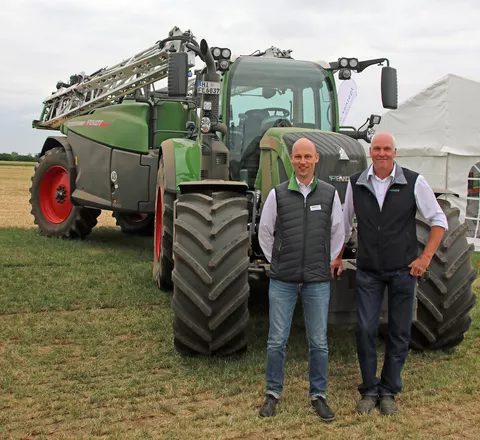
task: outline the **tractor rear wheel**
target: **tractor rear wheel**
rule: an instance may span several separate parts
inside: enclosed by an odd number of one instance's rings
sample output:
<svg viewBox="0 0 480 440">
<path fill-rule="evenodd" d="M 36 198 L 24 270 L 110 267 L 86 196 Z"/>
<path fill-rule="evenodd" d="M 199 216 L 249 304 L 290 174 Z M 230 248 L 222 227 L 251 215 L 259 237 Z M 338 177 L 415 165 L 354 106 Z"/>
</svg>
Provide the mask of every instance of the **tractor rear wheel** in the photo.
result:
<svg viewBox="0 0 480 440">
<path fill-rule="evenodd" d="M 165 170 L 163 158 L 161 158 L 157 177 L 156 194 L 156 203 L 154 225 L 154 248 L 153 271 L 153 278 L 159 289 L 166 290 L 172 290 L 173 286 L 172 282 L 173 260 L 172 249 L 173 243 L 174 203 L 176 199 L 176 192 L 166 189 L 165 180 Z"/>
<path fill-rule="evenodd" d="M 247 336 L 246 331 L 249 318 L 248 307 L 249 286 L 248 281 L 248 269 L 249 265 L 247 224 L 248 218 L 247 199 L 234 192 L 218 191 L 208 195 L 197 193 L 179 195 L 176 207 L 175 232 L 173 247 L 175 265 L 172 276 L 174 285 L 173 304 L 173 326 L 175 347 L 180 354 L 195 355 L 229 355 L 245 351 L 247 344 Z"/>
<path fill-rule="evenodd" d="M 123 233 L 130 235 L 134 235 L 149 236 L 153 235 L 154 225 L 154 214 L 142 214 L 144 213 L 131 214 L 120 212 L 115 211 L 111 214 L 116 220 L 116 225 L 120 227 Z"/>
<path fill-rule="evenodd" d="M 38 225 L 40 232 L 45 236 L 68 238 L 85 238 L 97 223 L 97 218 L 102 210 L 72 205 L 70 198 L 70 178 L 69 167 L 66 152 L 60 146 L 47 151 L 41 158 L 35 168 L 30 191 L 31 195 L 30 202 L 32 207 L 31 212 L 34 218 L 34 223 Z"/>
<path fill-rule="evenodd" d="M 475 304 L 476 298 L 472 291 L 472 286 L 477 274 L 471 263 L 471 256 L 474 246 L 468 244 L 466 238 L 467 226 L 459 222 L 459 209 L 451 207 L 450 203 L 444 200 L 438 200 L 448 220 L 448 229 L 429 267 L 429 278 L 420 280 L 417 289 L 417 295 L 418 305 L 417 318 L 412 327 L 411 347 L 416 350 L 452 348 L 462 342 L 471 322 L 469 312 Z M 421 253 L 428 239 L 430 229 L 426 220 L 417 214 L 417 236 L 419 249 Z"/>
</svg>

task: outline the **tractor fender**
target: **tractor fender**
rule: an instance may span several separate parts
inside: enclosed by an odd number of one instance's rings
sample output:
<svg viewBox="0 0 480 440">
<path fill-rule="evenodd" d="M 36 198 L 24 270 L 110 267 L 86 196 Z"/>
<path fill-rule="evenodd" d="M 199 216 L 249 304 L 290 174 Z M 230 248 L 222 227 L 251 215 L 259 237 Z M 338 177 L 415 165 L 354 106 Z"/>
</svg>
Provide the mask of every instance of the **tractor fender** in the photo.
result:
<svg viewBox="0 0 480 440">
<path fill-rule="evenodd" d="M 168 172 L 165 177 L 166 179 L 166 189 L 171 191 L 178 192 L 179 185 L 184 182 L 199 181 L 200 177 L 201 150 L 199 145 L 194 140 L 183 138 L 175 138 L 163 141 L 160 147 L 161 151 L 158 158 L 163 157 L 163 161 L 165 168 Z"/>
<path fill-rule="evenodd" d="M 165 170 L 171 170 L 171 172 L 166 173 L 165 178 L 166 188 L 167 190 L 176 191 L 176 178 L 174 170 L 175 170 L 175 163 L 174 144 L 172 139 L 169 139 L 161 143 L 160 147 L 159 162 L 161 157 L 163 157 L 164 167 L 165 165 Z"/>
<path fill-rule="evenodd" d="M 68 163 L 70 179 L 70 194 L 72 194 L 76 187 L 75 184 L 77 171 L 74 156 L 73 151 L 69 142 L 66 136 L 49 136 L 45 141 L 40 156 L 42 156 L 48 151 L 56 147 L 60 147 L 64 149 L 66 153 Z M 73 199 L 71 201 L 74 205 L 76 204 Z"/>
</svg>

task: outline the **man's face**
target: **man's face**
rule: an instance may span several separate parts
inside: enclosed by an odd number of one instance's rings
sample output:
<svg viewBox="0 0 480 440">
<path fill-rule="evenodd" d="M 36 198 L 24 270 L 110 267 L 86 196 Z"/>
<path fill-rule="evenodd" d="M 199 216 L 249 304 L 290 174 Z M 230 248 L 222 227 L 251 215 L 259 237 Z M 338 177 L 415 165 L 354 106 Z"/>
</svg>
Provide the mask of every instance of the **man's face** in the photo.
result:
<svg viewBox="0 0 480 440">
<path fill-rule="evenodd" d="M 370 157 L 371 157 L 375 172 L 390 172 L 393 168 L 394 164 L 394 160 L 396 156 L 396 150 L 393 139 L 390 135 L 386 134 L 377 136 L 373 139 L 372 144 L 370 148 Z"/>
<path fill-rule="evenodd" d="M 292 149 L 292 153 L 290 157 L 294 168 L 296 177 L 300 180 L 310 180 L 313 178 L 316 164 L 319 160 L 319 155 L 316 151 L 314 145 L 310 142 L 297 142 Z"/>
</svg>

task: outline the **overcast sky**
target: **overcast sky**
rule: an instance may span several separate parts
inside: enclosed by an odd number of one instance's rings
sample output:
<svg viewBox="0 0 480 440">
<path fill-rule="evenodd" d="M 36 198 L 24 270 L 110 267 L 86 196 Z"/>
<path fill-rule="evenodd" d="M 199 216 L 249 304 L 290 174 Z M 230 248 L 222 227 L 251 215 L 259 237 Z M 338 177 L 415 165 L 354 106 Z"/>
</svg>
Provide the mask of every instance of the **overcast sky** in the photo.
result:
<svg viewBox="0 0 480 440">
<path fill-rule="evenodd" d="M 39 118 L 43 101 L 54 89 L 59 79 L 68 82 L 70 75 L 83 71 L 88 74 L 104 67 L 113 65 L 164 38 L 173 26 L 192 31 L 199 41 L 204 38 L 213 46 L 231 47 L 233 54 L 247 54 L 273 46 L 293 50 L 292 56 L 297 59 L 334 61 L 342 56 L 364 59 L 387 57 L 398 72 L 400 102 L 419 92 L 447 74 L 452 73 L 480 81 L 480 2 L 476 0 L 372 0 L 365 2 L 346 0 L 336 2 L 321 0 L 223 0 L 219 3 L 184 0 L 5 0 L 0 17 L 0 39 L 2 60 L 0 67 L 0 152 L 36 153 L 40 151 L 45 138 L 58 132 L 31 129 L 31 121 Z M 371 113 L 383 114 L 380 97 L 380 68 L 372 66 L 362 73 L 353 75 L 358 87 L 358 96 L 345 123 L 359 126 Z"/>
</svg>

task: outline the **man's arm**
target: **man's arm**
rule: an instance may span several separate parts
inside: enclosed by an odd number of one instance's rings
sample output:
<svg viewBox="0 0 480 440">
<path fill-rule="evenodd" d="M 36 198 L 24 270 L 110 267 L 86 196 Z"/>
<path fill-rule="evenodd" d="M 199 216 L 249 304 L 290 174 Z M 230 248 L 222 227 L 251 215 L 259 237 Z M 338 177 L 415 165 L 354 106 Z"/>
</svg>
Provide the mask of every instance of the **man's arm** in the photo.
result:
<svg viewBox="0 0 480 440">
<path fill-rule="evenodd" d="M 338 276 L 343 272 L 342 259 L 345 246 L 345 242 L 346 244 L 350 238 L 352 233 L 353 219 L 355 214 L 354 210 L 353 197 L 353 193 L 350 180 L 349 179 L 345 196 L 345 200 L 343 209 L 344 231 L 344 242 L 342 247 L 337 257 L 331 262 L 332 277 L 336 269 Z"/>
<path fill-rule="evenodd" d="M 430 232 L 428 240 L 426 245 L 421 255 L 408 266 L 411 268 L 410 273 L 413 277 L 414 276 L 420 277 L 428 267 L 443 237 L 445 230 L 442 226 L 432 226 Z"/>
<path fill-rule="evenodd" d="M 417 208 L 421 215 L 431 223 L 431 229 L 427 243 L 421 255 L 409 265 L 411 276 L 422 276 L 429 265 L 443 237 L 444 233 L 448 228 L 448 222 L 432 190 L 422 175 L 418 175 L 414 190 Z"/>
<path fill-rule="evenodd" d="M 343 215 L 340 199 L 337 191 L 335 191 L 334 199 L 332 207 L 331 220 L 331 261 L 332 263 L 343 249 L 345 238 L 345 231 Z M 334 269 L 331 265 L 331 269 L 332 279 L 334 276 Z"/>
<path fill-rule="evenodd" d="M 273 188 L 267 197 L 263 207 L 260 220 L 258 237 L 260 245 L 268 262 L 271 261 L 272 252 L 274 240 L 274 236 L 277 213 L 276 196 L 275 191 Z"/>
</svg>

